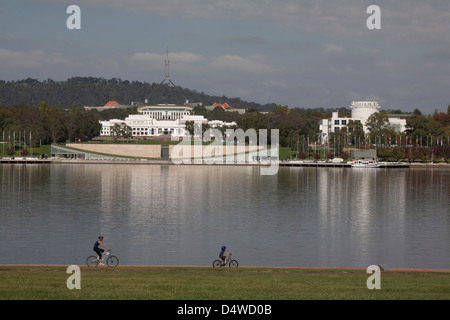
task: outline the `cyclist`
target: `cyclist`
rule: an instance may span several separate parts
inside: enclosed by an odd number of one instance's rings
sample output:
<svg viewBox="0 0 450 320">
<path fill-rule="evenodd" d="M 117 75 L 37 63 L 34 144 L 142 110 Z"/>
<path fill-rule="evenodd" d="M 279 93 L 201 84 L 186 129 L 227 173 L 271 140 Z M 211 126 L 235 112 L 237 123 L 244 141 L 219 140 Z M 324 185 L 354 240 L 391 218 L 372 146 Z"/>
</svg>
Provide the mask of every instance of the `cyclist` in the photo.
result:
<svg viewBox="0 0 450 320">
<path fill-rule="evenodd" d="M 104 237 L 103 236 L 99 236 L 97 241 L 95 242 L 93 250 L 98 254 L 99 258 L 99 265 L 103 265 L 101 258 L 104 251 L 103 249 L 99 248 L 99 245 L 103 246 L 106 250 L 111 250 L 105 246 L 102 241 L 103 241 Z"/>
<path fill-rule="evenodd" d="M 225 265 L 227 262 L 228 257 L 229 253 L 224 251 L 226 250 L 226 246 L 222 246 L 220 251 L 219 256 L 222 260 L 222 264 Z"/>
</svg>

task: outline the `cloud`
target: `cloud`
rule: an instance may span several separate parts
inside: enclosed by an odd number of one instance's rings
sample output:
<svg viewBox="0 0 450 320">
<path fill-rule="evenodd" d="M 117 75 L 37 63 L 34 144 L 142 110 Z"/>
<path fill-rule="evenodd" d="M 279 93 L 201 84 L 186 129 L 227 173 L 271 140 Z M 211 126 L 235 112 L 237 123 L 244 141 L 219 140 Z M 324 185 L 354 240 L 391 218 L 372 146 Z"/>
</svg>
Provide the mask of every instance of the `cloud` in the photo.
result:
<svg viewBox="0 0 450 320">
<path fill-rule="evenodd" d="M 339 55 L 344 53 L 345 51 L 345 49 L 341 46 L 333 44 L 326 44 L 325 48 L 321 51 L 322 54 L 329 55 Z"/>
<path fill-rule="evenodd" d="M 150 69 L 162 69 L 164 66 L 166 58 L 166 54 L 150 53 L 134 53 L 129 59 L 129 61 L 132 65 Z M 203 56 L 194 53 L 188 52 L 175 52 L 173 53 L 169 53 L 169 60 L 171 65 L 176 64 L 177 70 L 182 70 L 191 69 L 192 66 L 204 60 Z"/>
<path fill-rule="evenodd" d="M 6 20 L 4 30 L 0 32 L 0 67 L 3 77 L 15 78 L 32 74 L 68 76 L 87 74 L 156 81 L 164 74 L 165 52 L 151 49 L 169 43 L 169 47 L 179 46 L 179 52 L 169 52 L 171 75 L 177 84 L 213 94 L 233 96 L 243 94 L 247 100 L 264 102 L 276 100 L 281 104 L 294 107 L 299 104 L 324 106 L 347 105 L 351 100 L 348 95 L 363 99 L 372 94 L 383 98 L 388 102 L 408 107 L 419 100 L 431 105 L 448 105 L 449 61 L 450 33 L 447 26 L 450 20 L 450 2 L 439 0 L 408 0 L 383 1 L 378 4 L 381 9 L 381 30 L 368 30 L 366 23 L 369 16 L 366 12 L 368 6 L 374 4 L 372 0 L 181 0 L 76 0 L 82 10 L 83 32 L 65 32 L 63 38 L 58 30 L 53 33 L 44 28 L 48 23 L 34 24 L 32 19 L 23 19 L 24 28 L 30 31 L 20 38 L 23 29 Z M 60 3 L 56 0 L 36 0 L 35 8 L 42 2 Z M 61 28 L 65 28 L 63 12 Z"/>
<path fill-rule="evenodd" d="M 235 72 L 246 74 L 263 74 L 273 72 L 275 69 L 269 65 L 264 62 L 265 59 L 263 55 L 256 54 L 248 57 L 243 57 L 235 55 L 223 55 L 218 57 L 208 65 L 212 68 L 220 71 Z"/>
<path fill-rule="evenodd" d="M 0 34 L 0 43 L 7 44 L 25 43 L 28 39 L 23 35 L 15 35 L 11 34 L 3 35 Z"/>
<path fill-rule="evenodd" d="M 205 74 L 215 71 L 223 72 L 221 71 L 244 74 L 263 74 L 275 71 L 275 69 L 265 62 L 266 58 L 262 55 L 256 54 L 246 57 L 235 55 L 223 55 L 216 57 L 211 57 L 207 58 L 201 55 L 189 52 L 175 52 L 169 54 L 170 66 L 174 68 L 177 72 L 190 71 L 194 69 Z M 128 59 L 131 65 L 147 69 L 162 70 L 166 59 L 166 55 L 157 53 L 135 53 Z"/>
<path fill-rule="evenodd" d="M 0 48 L 0 67 L 7 68 L 39 68 L 49 64 L 59 64 L 65 61 L 61 54 L 57 53 L 48 53 L 41 50 L 31 50 L 27 52 L 19 51 L 15 51 L 7 49 Z"/>
<path fill-rule="evenodd" d="M 394 68 L 396 65 L 396 63 L 394 61 L 390 60 L 383 60 L 376 63 L 377 68 L 378 67 L 390 69 Z"/>
<path fill-rule="evenodd" d="M 319 33 L 331 36 L 338 36 L 349 37 L 358 36 L 367 37 L 370 33 L 366 26 L 366 21 L 370 15 L 366 13 L 367 7 L 373 4 L 371 0 L 342 0 L 338 1 L 320 0 L 311 1 L 307 0 L 178 0 L 79 0 L 81 6 L 99 6 L 107 8 L 116 8 L 142 14 L 166 17 L 180 17 L 208 19 L 212 21 L 217 20 L 224 22 L 237 19 L 256 19 L 260 21 L 272 22 L 282 27 L 303 32 Z M 447 27 L 450 15 L 450 5 L 448 1 L 434 0 L 425 1 L 397 0 L 381 4 L 381 24 L 382 28 L 379 33 L 394 40 L 411 41 L 422 41 L 433 39 L 444 39 L 448 42 L 450 38 Z"/>
<path fill-rule="evenodd" d="M 267 41 L 261 37 L 252 35 L 232 34 L 227 35 L 223 36 L 223 39 L 230 43 L 240 44 L 253 45 L 263 45 L 267 44 Z"/>
</svg>

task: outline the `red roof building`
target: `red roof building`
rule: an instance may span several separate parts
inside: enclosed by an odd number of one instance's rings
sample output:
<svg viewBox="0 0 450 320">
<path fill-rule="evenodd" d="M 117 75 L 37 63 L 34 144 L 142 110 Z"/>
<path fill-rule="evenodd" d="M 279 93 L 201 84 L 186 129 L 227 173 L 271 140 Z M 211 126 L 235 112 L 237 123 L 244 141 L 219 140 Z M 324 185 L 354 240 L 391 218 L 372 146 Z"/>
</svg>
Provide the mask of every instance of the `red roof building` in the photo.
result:
<svg viewBox="0 0 450 320">
<path fill-rule="evenodd" d="M 213 105 L 214 108 L 220 106 L 218 107 L 222 107 L 224 109 L 234 109 L 226 103 L 223 104 L 215 103 Z"/>
<path fill-rule="evenodd" d="M 116 101 L 108 101 L 105 105 L 105 107 L 113 107 L 118 105 L 120 104 Z"/>
</svg>

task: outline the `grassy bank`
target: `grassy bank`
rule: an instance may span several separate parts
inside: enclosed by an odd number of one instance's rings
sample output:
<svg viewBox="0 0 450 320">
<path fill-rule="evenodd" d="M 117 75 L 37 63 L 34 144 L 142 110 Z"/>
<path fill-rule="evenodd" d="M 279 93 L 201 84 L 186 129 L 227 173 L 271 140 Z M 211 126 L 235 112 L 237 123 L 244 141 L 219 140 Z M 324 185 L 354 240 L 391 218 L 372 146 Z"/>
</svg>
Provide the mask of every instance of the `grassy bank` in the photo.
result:
<svg viewBox="0 0 450 320">
<path fill-rule="evenodd" d="M 26 147 L 26 149 L 28 152 L 28 156 L 38 157 L 44 154 L 48 155 L 49 156 L 51 152 L 51 146 L 49 145 L 43 145 L 41 146 L 32 148 Z M 0 144 L 0 158 L 3 157 L 12 157 L 10 156 L 19 157 L 23 157 L 21 153 L 23 149 L 21 146 L 15 146 L 15 152 L 12 156 L 7 153 L 9 147 L 11 147 L 9 145 L 5 143 L 6 144 Z"/>
<path fill-rule="evenodd" d="M 68 290 L 66 282 L 71 275 L 66 273 L 67 267 L 47 266 L 0 266 L 0 300 L 17 299 L 45 299 L 58 300 L 75 299 L 90 300 L 107 299 L 120 300 L 143 299 L 174 300 L 268 300 L 331 299 L 343 300 L 354 299 L 387 299 L 391 300 L 400 299 L 426 300 L 431 299 L 450 299 L 450 273 L 400 271 L 381 272 L 381 289 L 367 289 L 366 282 L 369 276 L 364 270 L 329 270 L 282 268 L 261 268 L 215 269 L 207 267 L 125 267 L 111 268 L 103 267 L 93 268 L 81 267 L 81 289 Z"/>
</svg>

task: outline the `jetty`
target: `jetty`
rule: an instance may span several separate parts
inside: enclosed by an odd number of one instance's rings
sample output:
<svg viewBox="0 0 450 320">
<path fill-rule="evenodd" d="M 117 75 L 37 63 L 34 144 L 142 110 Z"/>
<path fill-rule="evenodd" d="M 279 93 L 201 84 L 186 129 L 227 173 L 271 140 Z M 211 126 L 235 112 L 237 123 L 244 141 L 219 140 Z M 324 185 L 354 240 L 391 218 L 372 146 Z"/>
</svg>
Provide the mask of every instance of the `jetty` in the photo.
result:
<svg viewBox="0 0 450 320">
<path fill-rule="evenodd" d="M 31 158 L 32 157 L 24 158 L 20 157 L 22 158 L 0 158 L 0 164 L 49 164 L 53 162 L 53 159 Z"/>
<path fill-rule="evenodd" d="M 311 161 L 280 161 L 278 166 L 285 167 L 321 167 L 332 168 L 330 167 L 337 168 L 351 168 L 352 162 L 327 162 L 319 161 L 315 162 Z M 407 163 L 399 163 L 395 162 L 391 163 L 384 163 L 380 162 L 379 168 L 409 168 L 411 164 Z"/>
<path fill-rule="evenodd" d="M 132 164 L 155 165 L 178 165 L 169 160 L 155 159 L 116 158 L 104 159 L 86 159 L 64 158 L 44 158 L 22 157 L 15 158 L 0 158 L 0 164 Z M 313 167 L 318 168 L 322 167 L 327 168 L 351 168 L 352 162 L 348 162 L 302 161 L 295 161 L 277 161 L 280 167 Z M 380 162 L 379 168 L 391 169 L 410 168 L 417 168 L 421 169 L 426 168 L 439 168 L 450 169 L 450 165 L 446 163 L 442 163 L 394 162 Z M 235 165 L 244 166 L 267 166 L 275 163 L 263 162 L 225 163 L 221 164 L 231 166 Z M 212 163 L 202 162 L 198 163 L 194 162 L 191 164 L 202 165 L 221 165 L 218 163 Z"/>
</svg>

